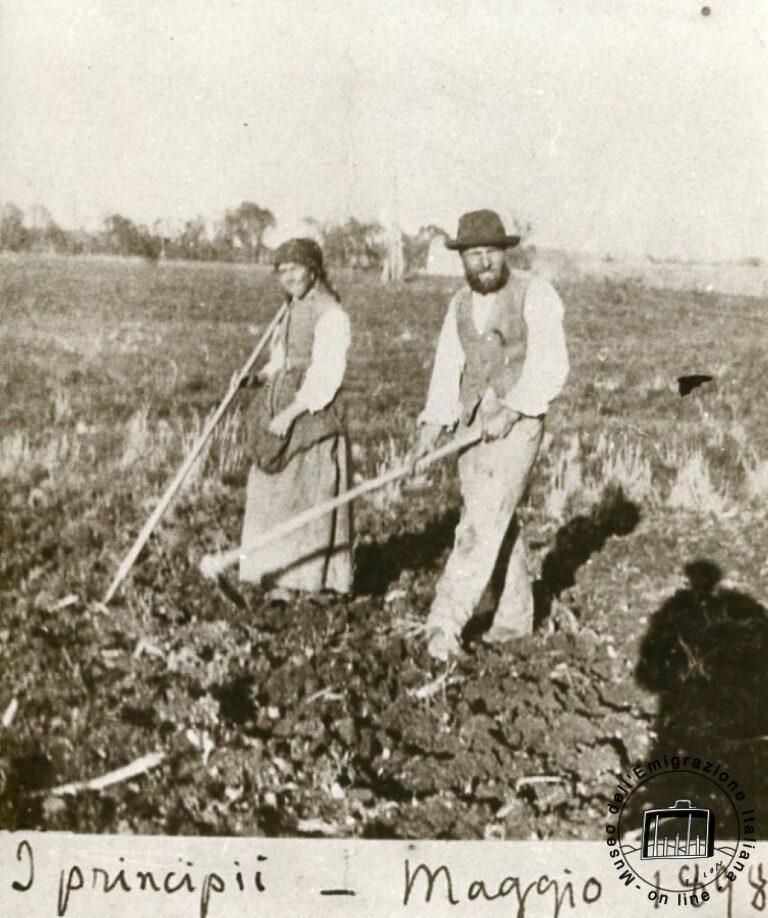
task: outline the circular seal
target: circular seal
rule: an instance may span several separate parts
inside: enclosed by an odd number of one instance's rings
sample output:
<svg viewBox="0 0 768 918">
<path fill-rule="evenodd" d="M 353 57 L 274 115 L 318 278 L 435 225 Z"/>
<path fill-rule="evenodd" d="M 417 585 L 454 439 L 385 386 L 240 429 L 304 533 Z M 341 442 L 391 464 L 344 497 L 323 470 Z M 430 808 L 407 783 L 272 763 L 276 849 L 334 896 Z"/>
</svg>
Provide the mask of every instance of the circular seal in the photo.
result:
<svg viewBox="0 0 768 918">
<path fill-rule="evenodd" d="M 710 886 L 717 882 L 734 882 L 747 864 L 755 849 L 755 813 L 739 780 L 714 758 L 665 755 L 634 767 L 620 778 L 608 810 L 606 841 L 617 878 L 626 887 L 636 889 L 650 900 L 660 904 L 699 905 L 710 899 Z"/>
</svg>

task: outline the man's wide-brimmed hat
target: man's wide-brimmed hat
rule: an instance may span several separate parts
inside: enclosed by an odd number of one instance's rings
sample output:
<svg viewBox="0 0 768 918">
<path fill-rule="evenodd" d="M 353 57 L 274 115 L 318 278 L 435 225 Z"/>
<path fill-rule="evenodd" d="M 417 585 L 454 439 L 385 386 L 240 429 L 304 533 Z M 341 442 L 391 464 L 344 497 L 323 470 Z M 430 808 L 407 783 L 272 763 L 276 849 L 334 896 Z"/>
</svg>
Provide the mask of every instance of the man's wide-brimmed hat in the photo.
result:
<svg viewBox="0 0 768 918">
<path fill-rule="evenodd" d="M 514 235 L 507 235 L 503 222 L 496 212 L 489 210 L 479 210 L 463 214 L 459 220 L 456 238 L 447 240 L 445 244 L 448 249 L 459 250 L 483 246 L 491 246 L 505 248 L 516 246 L 520 241 L 520 236 Z"/>
</svg>

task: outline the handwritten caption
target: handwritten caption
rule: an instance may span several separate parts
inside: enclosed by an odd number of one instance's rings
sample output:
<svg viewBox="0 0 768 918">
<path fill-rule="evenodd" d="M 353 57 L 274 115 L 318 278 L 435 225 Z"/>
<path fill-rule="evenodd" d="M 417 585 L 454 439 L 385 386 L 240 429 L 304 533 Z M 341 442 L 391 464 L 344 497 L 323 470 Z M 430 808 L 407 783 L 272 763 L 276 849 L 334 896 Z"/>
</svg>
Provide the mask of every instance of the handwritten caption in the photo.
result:
<svg viewBox="0 0 768 918">
<path fill-rule="evenodd" d="M 282 873 L 277 858 L 261 853 L 234 858 L 223 868 L 220 861 L 214 871 L 186 857 L 177 857 L 172 864 L 142 863 L 118 854 L 90 861 L 83 857 L 61 861 L 52 869 L 30 840 L 24 837 L 0 858 L 0 902 L 6 892 L 17 898 L 19 908 L 14 913 L 76 918 L 100 913 L 98 899 L 110 895 L 113 915 L 119 898 L 125 902 L 125 914 L 135 915 L 142 905 L 151 908 L 151 914 L 165 913 L 160 899 L 183 901 L 183 914 L 204 918 L 235 914 L 238 899 L 244 915 L 253 913 L 255 901 L 262 902 L 267 914 L 287 892 L 271 881 Z M 400 856 L 380 860 L 381 870 L 387 872 L 387 889 L 392 897 L 387 914 L 427 914 L 430 908 L 462 912 L 466 906 L 505 902 L 507 915 L 522 918 L 544 915 L 559 918 L 574 914 L 612 915 L 610 906 L 619 902 L 621 891 L 612 876 L 576 875 L 570 868 L 525 879 L 519 870 L 495 877 L 479 877 L 460 866 Z M 715 898 L 723 905 L 717 912 L 725 918 L 740 918 L 748 912 L 761 913 L 768 911 L 768 881 L 763 863 L 754 863 L 747 874 L 748 883 L 735 892 L 730 883 L 717 884 Z M 380 899 L 380 889 L 319 888 L 304 876 L 305 888 L 290 887 L 294 903 L 304 897 L 315 896 L 318 914 L 332 914 L 334 897 L 360 898 L 360 914 L 369 914 L 370 902 Z M 690 876 L 685 883 L 695 890 L 701 881 L 698 876 Z M 50 901 L 41 903 L 42 895 L 50 895 Z M 23 898 L 37 907 L 24 907 Z"/>
</svg>

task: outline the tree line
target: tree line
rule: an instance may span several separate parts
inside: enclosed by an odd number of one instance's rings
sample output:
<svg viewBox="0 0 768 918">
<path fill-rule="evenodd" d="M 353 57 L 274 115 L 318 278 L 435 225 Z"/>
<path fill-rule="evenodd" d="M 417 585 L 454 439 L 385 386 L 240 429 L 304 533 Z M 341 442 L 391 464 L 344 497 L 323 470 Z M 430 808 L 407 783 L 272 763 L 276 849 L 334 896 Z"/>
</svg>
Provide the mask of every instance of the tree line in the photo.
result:
<svg viewBox="0 0 768 918">
<path fill-rule="evenodd" d="M 6 203 L 0 207 L 0 251 L 69 254 L 99 254 L 142 257 L 152 261 L 161 259 L 268 263 L 271 250 L 264 242 L 265 233 L 278 224 L 270 209 L 245 200 L 235 208 L 225 211 L 221 219 L 210 224 L 201 216 L 181 222 L 172 228 L 166 221 L 158 220 L 150 226 L 135 222 L 118 213 L 108 215 L 98 230 L 65 229 L 58 225 L 47 208 L 38 205 L 25 212 L 13 203 Z M 318 221 L 311 218 L 306 219 L 310 232 L 322 244 L 327 261 L 332 265 L 362 268 L 380 267 L 387 253 L 388 243 L 385 228 L 377 222 L 366 222 L 350 217 L 342 221 Z M 411 271 L 424 266 L 430 242 L 436 236 L 447 237 L 447 232 L 431 223 L 412 235 L 402 234 L 405 263 Z"/>
</svg>

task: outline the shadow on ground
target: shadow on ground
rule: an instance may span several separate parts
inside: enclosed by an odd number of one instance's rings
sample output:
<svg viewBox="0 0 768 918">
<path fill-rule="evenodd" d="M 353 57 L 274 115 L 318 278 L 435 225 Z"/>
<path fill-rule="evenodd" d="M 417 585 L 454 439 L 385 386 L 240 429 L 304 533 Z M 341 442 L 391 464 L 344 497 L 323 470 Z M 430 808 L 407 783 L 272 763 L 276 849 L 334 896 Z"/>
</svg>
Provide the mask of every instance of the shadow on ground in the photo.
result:
<svg viewBox="0 0 768 918">
<path fill-rule="evenodd" d="M 432 567 L 444 551 L 453 544 L 453 534 L 459 518 L 458 510 L 454 508 L 433 519 L 419 532 L 408 532 L 391 537 L 384 542 L 358 545 L 355 552 L 355 572 L 354 595 L 383 595 L 404 570 L 419 570 Z"/>
<path fill-rule="evenodd" d="M 614 536 L 625 536 L 633 532 L 640 520 L 639 506 L 627 498 L 621 487 L 609 486 L 589 513 L 576 516 L 562 527 L 556 535 L 554 545 L 543 560 L 540 578 L 534 583 L 535 627 L 540 627 L 550 615 L 553 602 L 567 589 L 575 585 L 576 572 Z"/>
<path fill-rule="evenodd" d="M 544 559 L 540 578 L 533 584 L 534 604 L 534 628 L 540 628 L 550 615 L 553 601 L 565 590 L 574 585 L 577 571 L 588 561 L 591 556 L 602 549 L 611 536 L 626 536 L 635 529 L 640 519 L 640 511 L 637 505 L 628 499 L 620 487 L 609 486 L 589 513 L 575 517 L 563 526 L 556 535 L 554 545 Z M 517 518 L 513 517 L 506 535 L 489 584 L 475 614 L 465 628 L 463 639 L 470 643 L 490 627 L 505 583 L 507 567 L 518 532 Z"/>
<path fill-rule="evenodd" d="M 641 647 L 635 675 L 640 685 L 658 695 L 659 705 L 655 730 L 657 737 L 649 758 L 687 754 L 720 763 L 741 785 L 758 814 L 768 808 L 768 773 L 764 767 L 768 750 L 768 683 L 765 664 L 768 659 L 768 610 L 748 594 L 720 586 L 722 571 L 710 560 L 697 560 L 685 566 L 689 586 L 674 593 L 655 613 Z"/>
<path fill-rule="evenodd" d="M 601 550 L 610 537 L 627 535 L 634 530 L 641 518 L 638 506 L 628 499 L 620 487 L 608 487 L 589 513 L 575 517 L 562 527 L 556 535 L 554 546 L 543 560 L 541 576 L 534 584 L 535 626 L 540 626 L 549 616 L 552 603 L 564 590 L 574 585 L 576 572 L 595 553 Z M 359 545 L 355 553 L 354 595 L 382 595 L 404 570 L 420 570 L 432 567 L 446 550 L 452 546 L 459 513 L 455 507 L 432 520 L 421 531 L 404 533 L 392 537 L 385 542 Z M 518 531 L 517 519 L 512 518 L 487 590 L 464 636 L 468 641 L 489 627 L 503 587 L 507 566 Z"/>
</svg>

